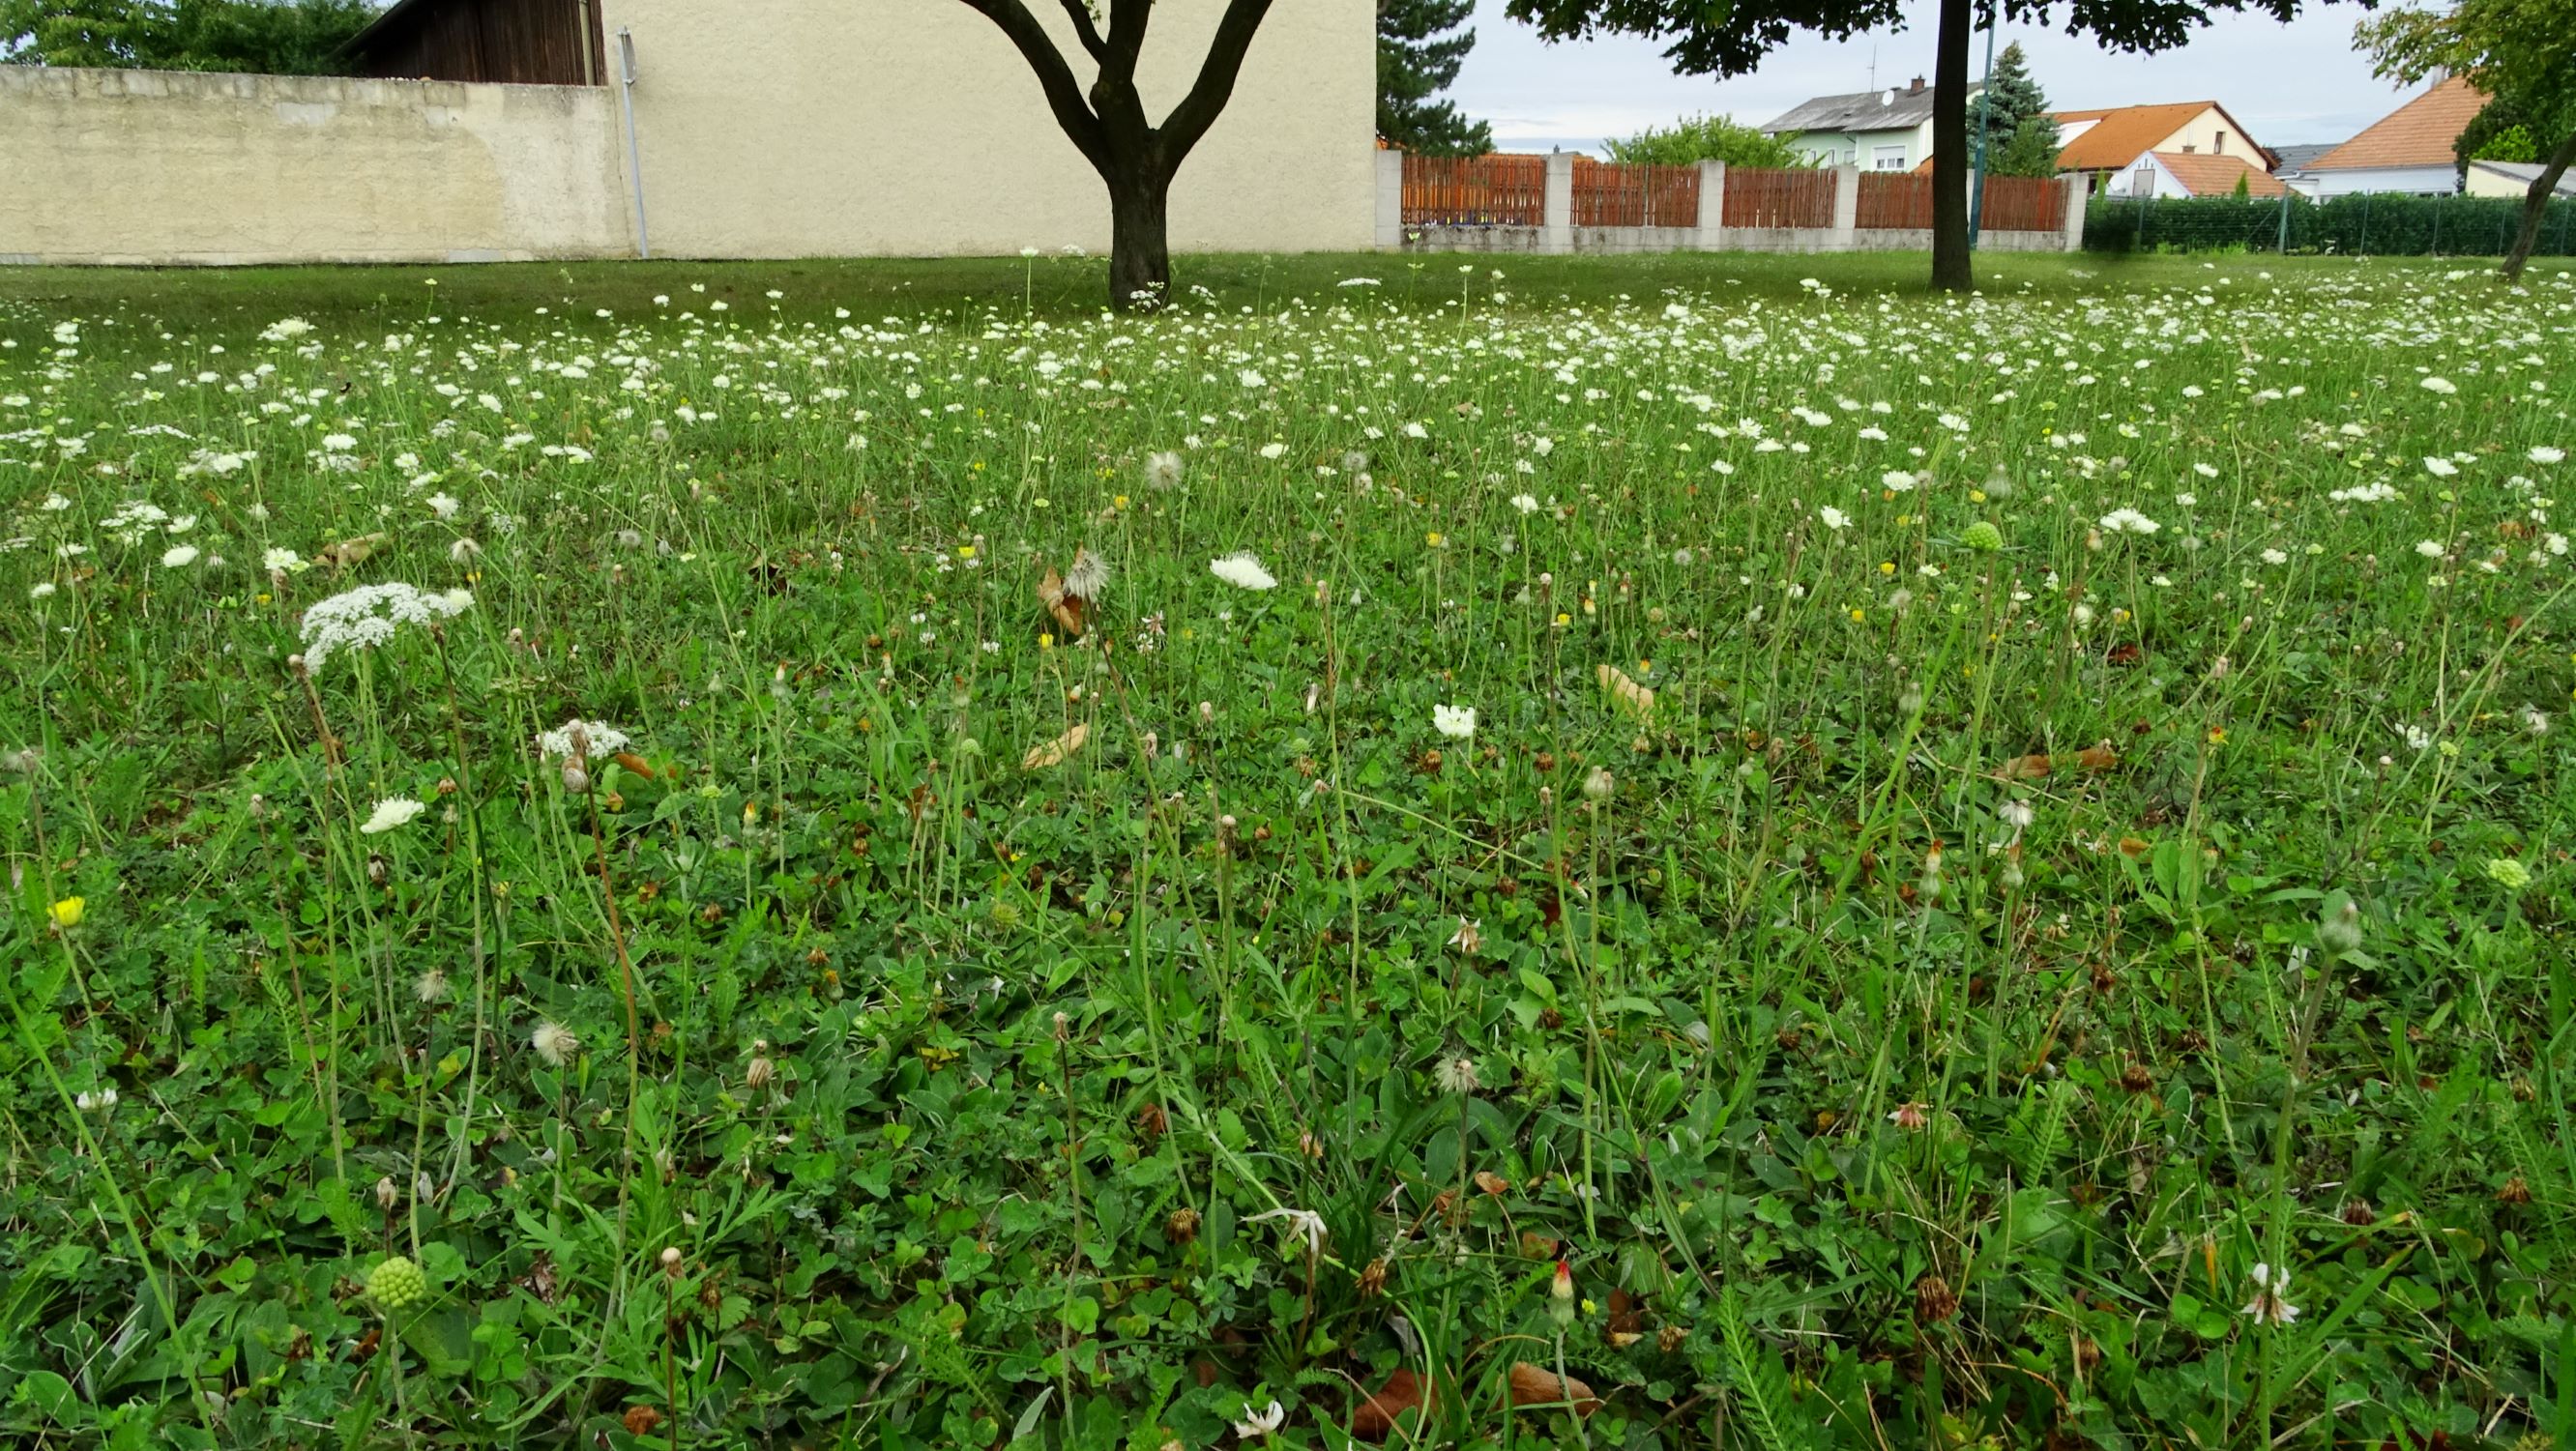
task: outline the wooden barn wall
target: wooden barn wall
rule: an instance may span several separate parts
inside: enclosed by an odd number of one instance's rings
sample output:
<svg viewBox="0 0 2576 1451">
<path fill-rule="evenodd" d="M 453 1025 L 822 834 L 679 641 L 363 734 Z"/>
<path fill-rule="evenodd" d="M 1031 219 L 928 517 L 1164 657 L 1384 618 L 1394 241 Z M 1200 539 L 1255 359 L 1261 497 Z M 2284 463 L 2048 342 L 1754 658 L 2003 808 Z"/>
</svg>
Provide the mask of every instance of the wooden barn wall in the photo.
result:
<svg viewBox="0 0 2576 1451">
<path fill-rule="evenodd" d="M 579 85 L 605 83 L 605 45 L 598 0 L 427 0 L 399 16 L 368 43 L 361 60 L 362 72 L 369 76 L 466 82 Z M 588 29 L 587 70 L 582 31 Z"/>
</svg>

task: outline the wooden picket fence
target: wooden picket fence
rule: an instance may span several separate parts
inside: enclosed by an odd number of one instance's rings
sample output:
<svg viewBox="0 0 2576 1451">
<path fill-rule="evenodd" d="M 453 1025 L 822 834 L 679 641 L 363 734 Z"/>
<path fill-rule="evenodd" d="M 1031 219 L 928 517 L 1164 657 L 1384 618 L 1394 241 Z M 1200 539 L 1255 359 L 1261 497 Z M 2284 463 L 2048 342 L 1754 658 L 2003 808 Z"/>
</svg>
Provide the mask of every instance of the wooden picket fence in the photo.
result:
<svg viewBox="0 0 2576 1451">
<path fill-rule="evenodd" d="M 1724 180 L 1722 203 L 1722 225 L 1731 228 L 1831 228 L 1834 224 L 1836 181 L 1833 171 L 1820 169 L 1729 168 Z"/>
<path fill-rule="evenodd" d="M 1981 231 L 2060 231 L 2065 225 L 2067 187 L 2057 178 L 1991 176 L 1985 179 L 1983 208 L 1978 222 Z"/>
<path fill-rule="evenodd" d="M 1545 156 L 1497 153 L 1474 157 L 1430 157 L 1406 153 L 1403 158 L 1401 217 L 1403 225 L 1488 225 L 1537 227 L 1544 225 Z"/>
<path fill-rule="evenodd" d="M 1577 155 L 1573 165 L 1572 224 L 1587 227 L 1697 227 L 1701 178 L 1698 167 L 1602 163 Z"/>
<path fill-rule="evenodd" d="M 1927 174 L 1869 171 L 1860 173 L 1855 227 L 1862 230 L 1929 230 L 1932 226 L 1933 197 L 1931 177 Z"/>
</svg>

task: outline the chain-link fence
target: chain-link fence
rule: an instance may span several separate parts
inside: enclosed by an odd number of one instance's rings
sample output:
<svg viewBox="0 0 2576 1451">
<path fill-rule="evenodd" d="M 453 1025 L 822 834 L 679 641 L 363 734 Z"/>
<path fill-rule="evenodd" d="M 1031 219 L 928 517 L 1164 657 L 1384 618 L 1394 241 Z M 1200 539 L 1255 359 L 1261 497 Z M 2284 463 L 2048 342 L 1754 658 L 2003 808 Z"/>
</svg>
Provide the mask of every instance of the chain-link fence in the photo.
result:
<svg viewBox="0 0 2576 1451">
<path fill-rule="evenodd" d="M 2508 250 L 2521 223 L 2524 203 L 2520 197 L 2430 196 L 2387 193 L 2338 196 L 2319 201 L 2296 195 L 2280 198 L 2225 197 L 2173 198 L 2097 196 L 2088 203 L 2084 241 L 2086 250 L 2110 252 L 2236 251 L 2321 254 L 2500 256 Z M 2535 255 L 2576 255 L 2576 200 L 2551 201 L 2534 248 Z"/>
</svg>

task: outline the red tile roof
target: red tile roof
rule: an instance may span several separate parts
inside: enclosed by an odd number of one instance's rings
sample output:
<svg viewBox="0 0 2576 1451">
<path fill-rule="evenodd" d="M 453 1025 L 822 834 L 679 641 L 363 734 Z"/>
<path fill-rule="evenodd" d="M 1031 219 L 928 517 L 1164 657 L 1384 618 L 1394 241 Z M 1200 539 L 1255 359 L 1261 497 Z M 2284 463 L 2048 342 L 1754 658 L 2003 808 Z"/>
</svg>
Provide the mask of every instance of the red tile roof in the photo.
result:
<svg viewBox="0 0 2576 1451">
<path fill-rule="evenodd" d="M 2279 180 L 2255 168 L 2243 156 L 2157 151 L 2153 157 L 2194 197 L 2233 195 L 2240 177 L 2246 182 L 2248 196 L 2279 197 L 2288 190 Z"/>
<path fill-rule="evenodd" d="M 2453 78 L 2440 82 L 2330 152 L 2308 163 L 2305 170 L 2430 167 L 2455 165 L 2454 142 L 2483 107 L 2487 98 L 2461 79 Z"/>
<path fill-rule="evenodd" d="M 2060 170 L 2106 171 L 2128 166 L 2139 156 L 2162 144 L 2204 111 L 2218 107 L 2214 100 L 2059 112 L 2053 117 L 2062 125 L 2072 122 L 2095 121 L 2061 150 L 2057 163 Z"/>
</svg>

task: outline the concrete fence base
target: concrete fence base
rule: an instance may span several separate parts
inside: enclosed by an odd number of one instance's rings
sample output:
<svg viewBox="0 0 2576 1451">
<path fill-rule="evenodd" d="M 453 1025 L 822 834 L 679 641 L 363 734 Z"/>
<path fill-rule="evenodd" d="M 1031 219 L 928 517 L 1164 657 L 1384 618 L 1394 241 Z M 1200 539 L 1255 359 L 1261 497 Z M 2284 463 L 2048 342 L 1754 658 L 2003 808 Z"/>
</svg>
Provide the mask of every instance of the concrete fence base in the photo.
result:
<svg viewBox="0 0 2576 1451">
<path fill-rule="evenodd" d="M 1696 227 L 1585 227 L 1573 225 L 1572 154 L 1550 155 L 1542 225 L 1405 224 L 1402 217 L 1403 153 L 1389 150 L 1378 152 L 1378 246 L 1383 250 L 1426 253 L 1436 252 L 1594 254 L 1699 251 L 1810 253 L 1931 249 L 1931 230 L 1858 228 L 1859 168 L 1837 167 L 1833 226 L 1812 228 L 1745 228 L 1724 226 L 1725 163 L 1702 162 Z M 2059 231 L 1984 230 L 1978 235 L 1978 248 L 1993 252 L 2071 252 L 2081 250 L 2086 196 L 2084 178 L 2067 176 L 2058 183 L 2066 190 L 2066 221 Z"/>
</svg>

